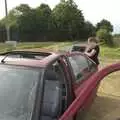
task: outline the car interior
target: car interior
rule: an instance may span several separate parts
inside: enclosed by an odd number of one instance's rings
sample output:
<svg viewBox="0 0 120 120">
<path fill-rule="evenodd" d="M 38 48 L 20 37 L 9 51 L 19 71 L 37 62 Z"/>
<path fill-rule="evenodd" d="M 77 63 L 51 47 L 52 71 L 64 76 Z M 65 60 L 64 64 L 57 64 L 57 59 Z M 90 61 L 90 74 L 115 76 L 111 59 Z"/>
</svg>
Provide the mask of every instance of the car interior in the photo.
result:
<svg viewBox="0 0 120 120">
<path fill-rule="evenodd" d="M 43 100 L 42 113 L 42 117 L 41 115 L 42 120 L 57 120 L 57 118 L 59 115 L 61 111 L 62 97 L 62 93 L 60 81 L 58 79 L 58 77 L 57 77 L 55 72 L 49 70 L 49 71 L 46 72 L 45 81 L 44 93 Z"/>
<path fill-rule="evenodd" d="M 65 84 L 63 79 L 65 78 L 63 77 L 62 76 L 59 66 L 56 64 L 55 63 L 53 67 L 46 71 L 45 78 L 45 82 L 44 91 L 43 102 L 42 113 L 42 117 L 41 115 L 42 120 L 57 120 L 64 111 L 66 106 L 66 101 L 65 97 L 67 93 L 66 94 L 66 89 Z"/>
</svg>

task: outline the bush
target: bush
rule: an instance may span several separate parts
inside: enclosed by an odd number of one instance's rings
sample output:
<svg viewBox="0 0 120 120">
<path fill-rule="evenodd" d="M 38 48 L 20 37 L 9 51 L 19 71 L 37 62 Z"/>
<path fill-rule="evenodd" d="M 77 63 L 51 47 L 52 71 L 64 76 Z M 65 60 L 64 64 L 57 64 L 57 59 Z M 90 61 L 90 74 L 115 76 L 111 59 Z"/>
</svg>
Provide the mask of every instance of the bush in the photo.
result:
<svg viewBox="0 0 120 120">
<path fill-rule="evenodd" d="M 105 42 L 105 44 L 111 47 L 115 46 L 114 45 L 113 38 L 112 34 L 105 29 L 99 29 L 96 34 L 97 36 L 100 40 L 100 41 Z"/>
</svg>

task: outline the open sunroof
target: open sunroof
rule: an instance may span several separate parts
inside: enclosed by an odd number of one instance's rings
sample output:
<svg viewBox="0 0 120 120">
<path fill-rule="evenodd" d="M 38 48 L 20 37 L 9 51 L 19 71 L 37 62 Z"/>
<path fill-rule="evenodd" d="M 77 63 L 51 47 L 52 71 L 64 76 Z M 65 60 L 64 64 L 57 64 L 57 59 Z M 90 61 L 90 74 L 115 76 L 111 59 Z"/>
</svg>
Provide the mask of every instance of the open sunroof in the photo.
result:
<svg viewBox="0 0 120 120">
<path fill-rule="evenodd" d="M 8 52 L 0 54 L 0 55 L 14 58 L 21 58 L 34 59 L 39 59 L 39 60 L 48 56 L 52 54 L 50 53 L 42 52 L 38 52 L 24 51 L 10 51 L 12 52 Z"/>
</svg>

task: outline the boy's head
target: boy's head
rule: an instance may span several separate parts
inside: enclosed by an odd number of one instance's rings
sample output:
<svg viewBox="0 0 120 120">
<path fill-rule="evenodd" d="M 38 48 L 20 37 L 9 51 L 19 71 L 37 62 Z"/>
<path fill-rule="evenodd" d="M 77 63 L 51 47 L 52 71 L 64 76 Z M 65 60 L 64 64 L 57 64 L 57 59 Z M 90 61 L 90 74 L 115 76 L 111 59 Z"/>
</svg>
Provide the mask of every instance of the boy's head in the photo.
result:
<svg viewBox="0 0 120 120">
<path fill-rule="evenodd" d="M 94 37 L 89 37 L 88 39 L 88 43 L 96 43 L 97 45 L 97 39 Z"/>
</svg>

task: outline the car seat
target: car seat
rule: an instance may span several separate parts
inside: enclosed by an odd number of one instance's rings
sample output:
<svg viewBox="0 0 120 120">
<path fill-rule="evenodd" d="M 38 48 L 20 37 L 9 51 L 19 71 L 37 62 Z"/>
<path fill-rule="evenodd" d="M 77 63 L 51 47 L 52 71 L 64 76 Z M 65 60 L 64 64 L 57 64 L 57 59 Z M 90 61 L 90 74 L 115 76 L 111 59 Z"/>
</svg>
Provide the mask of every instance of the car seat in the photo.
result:
<svg viewBox="0 0 120 120">
<path fill-rule="evenodd" d="M 57 75 L 54 71 L 47 71 L 45 77 L 45 81 L 44 94 L 43 101 L 42 114 L 41 119 L 44 120 L 57 120 L 60 115 L 61 111 L 62 101 L 62 95 L 61 84 L 59 79 Z"/>
</svg>

